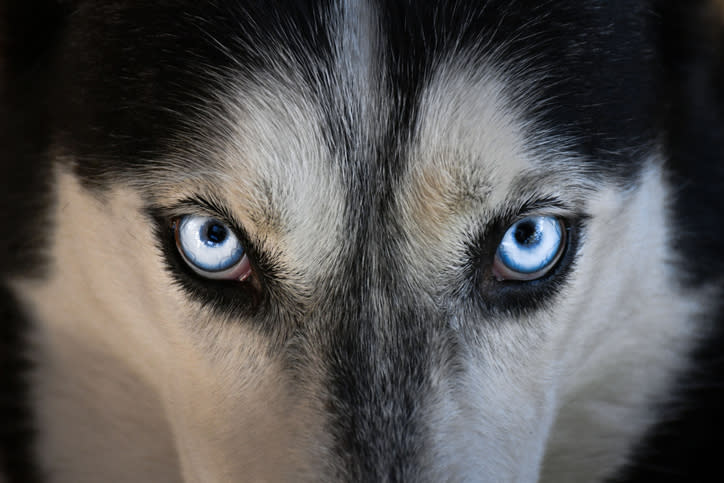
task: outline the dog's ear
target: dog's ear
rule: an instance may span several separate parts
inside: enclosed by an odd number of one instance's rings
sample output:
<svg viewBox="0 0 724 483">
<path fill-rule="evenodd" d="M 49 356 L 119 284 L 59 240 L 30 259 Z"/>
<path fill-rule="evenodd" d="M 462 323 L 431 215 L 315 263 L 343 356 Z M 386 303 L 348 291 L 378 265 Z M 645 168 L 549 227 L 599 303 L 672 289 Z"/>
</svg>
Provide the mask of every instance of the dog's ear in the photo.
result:
<svg viewBox="0 0 724 483">
<path fill-rule="evenodd" d="M 31 69 L 45 58 L 50 50 L 56 45 L 63 30 L 66 19 L 73 8 L 74 1 L 64 0 L 35 0 L 31 2 L 24 0 L 0 0 L 0 65 L 4 74 L 14 76 L 21 75 Z"/>
</svg>

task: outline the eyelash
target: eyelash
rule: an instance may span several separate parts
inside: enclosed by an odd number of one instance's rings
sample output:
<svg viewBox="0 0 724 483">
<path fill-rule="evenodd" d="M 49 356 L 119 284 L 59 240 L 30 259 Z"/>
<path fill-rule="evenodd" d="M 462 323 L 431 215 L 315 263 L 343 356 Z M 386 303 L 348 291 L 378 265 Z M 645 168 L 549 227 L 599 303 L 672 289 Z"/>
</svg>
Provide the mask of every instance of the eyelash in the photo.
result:
<svg viewBox="0 0 724 483">
<path fill-rule="evenodd" d="M 469 247 L 467 271 L 469 281 L 462 293 L 486 313 L 506 313 L 512 316 L 519 316 L 530 310 L 539 308 L 551 300 L 567 281 L 567 276 L 574 268 L 581 240 L 581 235 L 585 229 L 587 216 L 561 217 L 565 233 L 565 241 L 561 256 L 547 273 L 537 279 L 524 281 L 514 280 L 498 280 L 493 271 L 494 255 L 501 239 L 511 225 L 529 215 L 525 214 L 513 220 L 509 218 L 501 219 L 491 224 Z"/>
<path fill-rule="evenodd" d="M 244 233 L 233 224 L 228 222 L 226 217 L 220 216 L 194 204 L 192 208 L 188 203 L 184 203 L 171 210 L 164 210 L 152 209 L 150 214 L 155 223 L 158 244 L 167 268 L 176 285 L 205 306 L 217 311 L 223 315 L 233 313 L 243 313 L 252 314 L 260 308 L 264 300 L 263 296 L 265 292 L 263 289 L 264 279 L 254 260 L 255 249 L 247 248 L 254 270 L 254 275 L 243 282 L 208 279 L 195 272 L 183 258 L 177 247 L 175 236 L 174 221 L 178 219 L 180 212 L 194 212 L 215 217 L 224 222 L 233 230 L 235 235 L 248 247 L 252 247 Z"/>
<path fill-rule="evenodd" d="M 149 211 L 157 227 L 157 237 L 168 269 L 177 284 L 190 295 L 204 304 L 225 313 L 240 311 L 252 313 L 269 303 L 268 289 L 273 289 L 276 271 L 273 263 L 259 252 L 243 230 L 226 215 L 226 211 L 204 200 L 194 199 L 184 201 L 171 210 L 154 209 Z M 518 314 L 537 307 L 561 289 L 575 263 L 580 237 L 587 219 L 585 215 L 561 217 L 565 231 L 565 245 L 561 257 L 547 273 L 538 279 L 525 281 L 507 280 L 496 280 L 491 270 L 497 248 L 504 233 L 517 221 L 534 214 L 533 210 L 521 210 L 517 217 L 501 217 L 489 224 L 477 241 L 469 244 L 469 261 L 466 268 L 468 288 L 457 294 L 465 294 L 486 312 L 510 312 Z M 190 268 L 177 249 L 174 231 L 174 221 L 189 212 L 217 218 L 229 227 L 244 245 L 254 270 L 252 277 L 244 281 L 214 280 L 203 277 Z"/>
</svg>

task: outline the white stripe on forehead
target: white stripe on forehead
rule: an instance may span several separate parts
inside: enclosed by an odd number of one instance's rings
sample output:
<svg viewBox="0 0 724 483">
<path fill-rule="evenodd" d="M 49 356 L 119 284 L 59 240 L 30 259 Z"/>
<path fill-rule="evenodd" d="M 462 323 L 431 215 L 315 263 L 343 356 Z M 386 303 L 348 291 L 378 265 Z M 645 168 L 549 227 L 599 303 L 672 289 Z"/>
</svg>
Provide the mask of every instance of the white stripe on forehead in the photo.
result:
<svg viewBox="0 0 724 483">
<path fill-rule="evenodd" d="M 357 120 L 362 121 L 364 130 L 361 134 L 368 137 L 372 129 L 385 119 L 379 115 L 381 83 L 384 75 L 383 68 L 383 53 L 381 48 L 379 24 L 369 2 L 350 0 L 340 4 L 340 15 L 339 22 L 333 28 L 337 31 L 332 34 L 340 39 L 339 47 L 335 60 L 337 72 L 330 74 L 336 77 L 331 84 L 339 86 L 342 97 L 336 101 L 347 104 L 347 108 L 359 111 L 350 113 Z"/>
</svg>

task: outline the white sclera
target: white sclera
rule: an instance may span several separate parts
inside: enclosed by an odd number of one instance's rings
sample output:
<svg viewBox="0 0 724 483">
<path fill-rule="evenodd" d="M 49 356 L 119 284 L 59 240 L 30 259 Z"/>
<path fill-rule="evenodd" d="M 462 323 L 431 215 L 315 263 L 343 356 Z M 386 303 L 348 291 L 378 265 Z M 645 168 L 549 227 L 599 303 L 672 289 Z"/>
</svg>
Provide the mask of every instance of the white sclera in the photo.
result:
<svg viewBox="0 0 724 483">
<path fill-rule="evenodd" d="M 564 238 L 562 226 L 557 218 L 549 216 L 533 216 L 521 220 L 509 228 L 497 250 L 497 256 L 500 262 L 509 270 L 516 273 L 527 275 L 538 273 L 553 265 L 557 260 L 560 254 Z M 516 236 L 519 230 L 529 234 L 522 242 Z"/>
<path fill-rule="evenodd" d="M 195 270 L 203 274 L 207 272 L 223 272 L 233 268 L 239 263 L 244 255 L 244 249 L 240 242 L 231 230 L 222 222 L 212 217 L 193 215 L 188 215 L 181 218 L 178 228 L 178 243 L 184 257 Z"/>
</svg>

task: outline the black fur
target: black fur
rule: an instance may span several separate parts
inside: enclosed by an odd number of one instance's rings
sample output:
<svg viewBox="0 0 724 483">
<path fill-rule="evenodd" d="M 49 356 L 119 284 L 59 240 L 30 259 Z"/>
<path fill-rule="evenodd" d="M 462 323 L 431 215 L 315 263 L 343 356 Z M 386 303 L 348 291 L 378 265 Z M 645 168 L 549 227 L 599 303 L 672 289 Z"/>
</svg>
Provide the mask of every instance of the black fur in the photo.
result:
<svg viewBox="0 0 724 483">
<path fill-rule="evenodd" d="M 721 194 L 724 178 L 724 29 L 711 22 L 718 17 L 706 3 L 668 1 L 661 4 L 658 12 L 660 50 L 666 82 L 666 93 L 661 103 L 666 107 L 661 120 L 672 183 L 678 188 L 675 209 L 677 224 L 679 260 L 686 285 L 697 287 L 713 283 L 720 287 L 723 283 L 724 265 L 724 234 L 721 223 L 724 210 L 724 199 Z M 724 313 L 721 304 L 705 316 L 714 329 L 706 335 L 705 341 L 692 355 L 692 369 L 681 378 L 676 400 L 664 408 L 668 416 L 650 431 L 648 438 L 640 443 L 637 454 L 616 481 L 700 482 L 717 480 L 721 461 L 719 448 L 724 447 Z"/>
<path fill-rule="evenodd" d="M 482 2 L 379 2 L 375 3 L 386 61 L 389 129 L 369 147 L 360 150 L 361 134 L 336 128 L 349 111 L 342 106 L 327 106 L 327 140 L 349 184 L 349 231 L 355 243 L 346 273 L 364 273 L 374 244 L 402 237 L 391 214 L 394 187 L 405 167 L 407 142 L 416 126 L 421 94 L 436 62 L 466 52 L 473 63 L 492 53 L 521 67 L 519 74 L 533 84 L 540 101 L 529 113 L 537 119 L 530 134 L 544 127 L 565 139 L 584 157 L 589 174 L 636 183 L 641 152 L 662 142 L 672 182 L 680 187 L 675 205 L 683 285 L 690 287 L 721 283 L 724 266 L 724 235 L 720 222 L 724 207 L 719 191 L 724 181 L 724 66 L 721 36 L 704 37 L 701 13 L 705 2 L 645 1 L 641 2 L 497 0 Z M 3 4 L 2 77 L 0 112 L 0 176 L 7 184 L 0 212 L 0 276 L 31 272 L 42 277 L 46 209 L 53 199 L 47 186 L 51 140 L 80 161 L 75 170 L 88 186 L 98 188 L 153 165 L 167 150 L 189 149 L 215 133 L 198 131 L 199 112 L 224 112 L 224 104 L 210 95 L 229 78 L 250 79 L 259 72 L 274 72 L 267 63 L 282 51 L 289 53 L 287 69 L 299 72 L 321 100 L 335 97 L 323 74 L 333 67 L 333 46 L 325 23 L 334 6 L 332 1 L 138 1 L 130 2 L 47 1 L 33 10 L 14 0 Z M 400 307 L 383 325 L 362 297 L 374 290 L 405 293 L 395 276 L 395 243 L 389 243 L 381 271 L 330 286 L 330 299 L 357 310 L 336 323 L 325 341 L 331 397 L 327 406 L 335 418 L 334 449 L 347 468 L 335 475 L 355 482 L 368 477 L 413 480 L 425 465 L 414 438 L 428 430 L 413 414 L 421 409 L 415 395 L 426 392 L 425 358 L 445 353 L 452 372 L 457 350 L 430 307 Z M 711 314 L 718 331 L 696 352 L 697 368 L 682 380 L 682 396 L 670 418 L 655 427 L 616 481 L 682 480 L 703 481 L 719 467 L 716 450 L 724 446 L 724 420 L 719 409 L 724 403 L 724 321 L 717 311 Z M 32 461 L 32 427 L 24 376 L 27 372 L 22 331 L 27 324 L 7 290 L 3 289 L 0 366 L 0 460 L 10 481 L 36 481 L 40 476 Z M 405 368 L 394 381 L 375 369 L 379 364 Z M 394 332 L 387 342 L 376 340 L 373 327 Z M 370 219 L 385 220 L 385 233 L 363 223 Z M 444 341 L 434 351 L 430 340 Z M 390 405 L 382 418 L 382 403 Z"/>
<path fill-rule="evenodd" d="M 0 474 L 5 475 L 8 481 L 33 483 L 41 481 L 40 472 L 34 462 L 33 445 L 35 433 L 32 423 L 31 409 L 27 403 L 29 395 L 29 387 L 25 378 L 31 369 L 30 361 L 21 349 L 27 345 L 24 337 L 27 327 L 27 322 L 15 299 L 6 287 L 0 285 Z"/>
<path fill-rule="evenodd" d="M 46 243 L 48 222 L 46 211 L 51 201 L 49 164 L 45 150 L 49 144 L 51 128 L 47 114 L 48 84 L 53 81 L 44 74 L 44 66 L 52 56 L 63 12 L 63 6 L 55 2 L 37 2 L 33 6 L 20 2 L 1 2 L 0 7 L 0 181 L 0 226 L 5 227 L 0 235 L 0 472 L 9 482 L 41 482 L 41 473 L 35 463 L 33 448 L 35 434 L 29 402 L 29 387 L 26 377 L 33 368 L 27 350 L 26 334 L 31 323 L 6 285 L 7 277 L 14 275 L 42 276 L 45 268 L 42 248 Z"/>
</svg>

